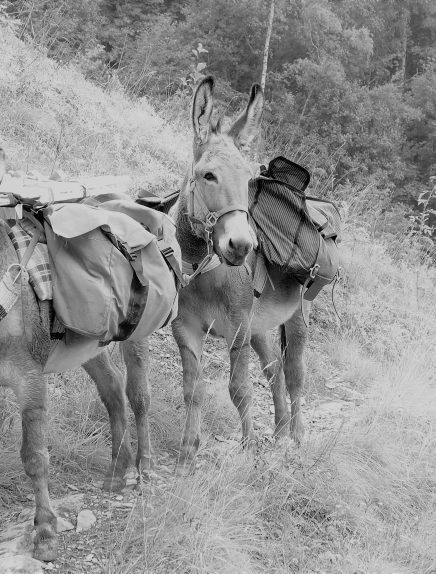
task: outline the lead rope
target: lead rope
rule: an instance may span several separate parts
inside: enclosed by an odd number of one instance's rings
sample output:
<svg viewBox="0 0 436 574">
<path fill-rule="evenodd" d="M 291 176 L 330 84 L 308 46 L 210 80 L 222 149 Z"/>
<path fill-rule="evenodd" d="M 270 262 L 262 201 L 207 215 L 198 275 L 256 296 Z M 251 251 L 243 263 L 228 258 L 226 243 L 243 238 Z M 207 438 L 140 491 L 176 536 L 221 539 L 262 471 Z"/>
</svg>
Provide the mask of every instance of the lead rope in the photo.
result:
<svg viewBox="0 0 436 574">
<path fill-rule="evenodd" d="M 342 269 L 343 268 L 339 267 L 334 279 L 334 280 L 331 293 L 332 301 L 333 308 L 336 314 L 338 320 L 340 325 L 342 323 L 341 318 L 337 310 L 337 309 L 334 298 L 335 290 L 335 288 L 338 282 L 341 278 L 341 273 Z"/>
<path fill-rule="evenodd" d="M 214 255 L 213 248 L 212 235 L 212 231 L 213 227 L 209 229 L 205 227 L 204 229 L 206 237 L 207 249 L 207 253 L 196 269 L 193 274 L 183 274 L 183 278 L 182 287 L 186 287 L 194 279 L 196 278 L 211 261 Z"/>
</svg>

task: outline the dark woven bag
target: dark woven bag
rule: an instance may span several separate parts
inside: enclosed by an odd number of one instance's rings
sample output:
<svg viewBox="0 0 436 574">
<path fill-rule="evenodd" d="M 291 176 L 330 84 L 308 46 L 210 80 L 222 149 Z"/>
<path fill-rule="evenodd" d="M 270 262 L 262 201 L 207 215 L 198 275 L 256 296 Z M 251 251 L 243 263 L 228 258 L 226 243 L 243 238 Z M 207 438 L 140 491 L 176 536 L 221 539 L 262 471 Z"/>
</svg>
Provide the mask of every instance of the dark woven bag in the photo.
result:
<svg viewBox="0 0 436 574">
<path fill-rule="evenodd" d="M 283 272 L 293 276 L 304 286 L 304 299 L 313 300 L 320 290 L 337 276 L 339 267 L 339 256 L 337 246 L 341 232 L 341 218 L 334 203 L 305 196 L 305 190 L 310 180 L 310 175 L 304 168 L 283 157 L 277 157 L 271 161 L 267 169 L 262 171 L 260 176 L 249 182 L 249 212 L 258 236 L 260 251 L 269 265 L 278 266 Z"/>
</svg>

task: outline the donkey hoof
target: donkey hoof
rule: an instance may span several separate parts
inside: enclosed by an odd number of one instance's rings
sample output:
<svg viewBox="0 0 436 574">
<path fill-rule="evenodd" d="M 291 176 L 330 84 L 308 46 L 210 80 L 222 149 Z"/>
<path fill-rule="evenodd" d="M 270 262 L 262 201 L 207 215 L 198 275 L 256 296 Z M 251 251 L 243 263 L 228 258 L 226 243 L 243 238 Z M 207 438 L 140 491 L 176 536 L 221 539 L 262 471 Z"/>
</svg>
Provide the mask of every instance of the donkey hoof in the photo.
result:
<svg viewBox="0 0 436 574">
<path fill-rule="evenodd" d="M 48 528 L 44 528 L 38 532 L 35 538 L 34 547 L 33 557 L 37 560 L 41 561 L 48 562 L 54 561 L 57 557 L 58 549 L 58 541 L 57 536 L 53 530 Z"/>
<path fill-rule="evenodd" d="M 137 465 L 138 470 L 140 475 L 147 475 L 152 470 L 154 466 L 154 462 L 153 458 L 149 455 L 142 455 Z"/>
<path fill-rule="evenodd" d="M 123 482 L 125 487 L 129 487 L 136 486 L 138 482 L 139 474 L 138 470 L 136 467 L 130 466 L 126 471 L 123 477 Z"/>
<path fill-rule="evenodd" d="M 121 491 L 124 487 L 126 483 L 124 477 L 116 476 L 112 475 L 107 475 L 104 479 L 102 489 L 109 492 L 117 492 Z"/>
</svg>

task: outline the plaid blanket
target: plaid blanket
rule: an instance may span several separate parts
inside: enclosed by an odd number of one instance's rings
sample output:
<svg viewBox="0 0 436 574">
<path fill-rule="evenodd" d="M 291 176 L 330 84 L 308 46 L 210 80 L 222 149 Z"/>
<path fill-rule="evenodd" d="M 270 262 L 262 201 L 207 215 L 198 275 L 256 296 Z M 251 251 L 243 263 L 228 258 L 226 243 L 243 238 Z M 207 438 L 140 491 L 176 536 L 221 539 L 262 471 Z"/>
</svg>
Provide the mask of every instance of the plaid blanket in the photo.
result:
<svg viewBox="0 0 436 574">
<path fill-rule="evenodd" d="M 27 266 L 27 270 L 29 274 L 29 281 L 40 301 L 53 299 L 51 270 L 50 269 L 47 245 L 43 243 L 38 243 L 35 248 Z M 31 241 L 31 237 L 36 230 L 35 226 L 29 221 L 25 219 L 17 221 L 7 220 L 10 228 L 8 234 L 21 262 L 27 247 Z"/>
</svg>

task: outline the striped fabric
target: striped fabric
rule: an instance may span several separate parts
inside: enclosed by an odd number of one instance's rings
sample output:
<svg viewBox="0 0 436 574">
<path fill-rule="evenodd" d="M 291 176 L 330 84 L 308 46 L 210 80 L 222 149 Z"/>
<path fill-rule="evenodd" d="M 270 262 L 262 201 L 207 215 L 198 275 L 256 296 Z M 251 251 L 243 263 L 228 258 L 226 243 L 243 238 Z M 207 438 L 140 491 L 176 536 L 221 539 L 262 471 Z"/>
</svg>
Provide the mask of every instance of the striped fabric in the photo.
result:
<svg viewBox="0 0 436 574">
<path fill-rule="evenodd" d="M 52 285 L 52 279 L 48 254 L 47 245 L 42 243 L 38 243 L 35 248 L 27 266 L 29 277 L 29 282 L 40 300 L 50 300 L 53 298 Z M 31 241 L 31 237 L 35 230 L 33 224 L 25 219 L 18 221 L 8 220 L 9 228 L 8 234 L 18 255 L 20 262 L 23 257 L 27 247 Z"/>
<path fill-rule="evenodd" d="M 310 175 L 304 168 L 282 157 L 278 157 L 270 162 L 268 169 L 249 182 L 249 212 L 257 232 L 260 249 L 267 262 L 281 268 L 284 272 L 293 276 L 303 284 L 307 281 L 320 253 L 324 238 L 337 239 L 340 233 L 340 216 L 335 206 L 329 202 L 306 198 L 304 191 L 309 183 Z M 332 280 L 338 268 L 332 271 Z"/>
</svg>

